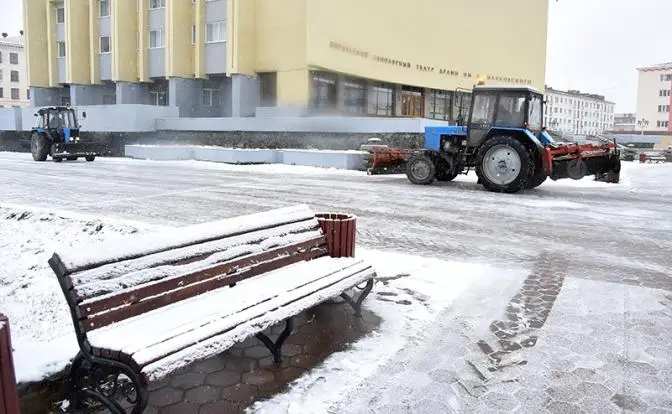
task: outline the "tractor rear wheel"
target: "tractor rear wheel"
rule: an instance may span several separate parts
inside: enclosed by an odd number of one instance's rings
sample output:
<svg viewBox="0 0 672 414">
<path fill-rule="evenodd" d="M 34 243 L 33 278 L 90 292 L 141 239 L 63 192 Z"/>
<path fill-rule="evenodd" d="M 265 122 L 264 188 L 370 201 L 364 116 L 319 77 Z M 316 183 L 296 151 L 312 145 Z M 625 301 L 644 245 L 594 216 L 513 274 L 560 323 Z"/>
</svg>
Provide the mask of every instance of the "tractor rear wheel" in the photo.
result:
<svg viewBox="0 0 672 414">
<path fill-rule="evenodd" d="M 417 155 L 408 160 L 406 166 L 406 174 L 408 178 L 412 183 L 420 185 L 427 185 L 432 183 L 436 177 L 436 169 L 433 160 L 426 155 Z"/>
<path fill-rule="evenodd" d="M 48 155 L 50 151 L 50 144 L 48 138 L 44 135 L 40 133 L 33 133 L 31 136 L 31 153 L 34 161 L 46 161 Z"/>
<path fill-rule="evenodd" d="M 495 192 L 514 193 L 526 188 L 530 174 L 530 170 L 533 166 L 527 150 L 524 145 L 513 137 L 503 136 L 496 136 L 486 141 L 478 151 L 476 172 L 480 182 L 487 190 Z"/>
</svg>

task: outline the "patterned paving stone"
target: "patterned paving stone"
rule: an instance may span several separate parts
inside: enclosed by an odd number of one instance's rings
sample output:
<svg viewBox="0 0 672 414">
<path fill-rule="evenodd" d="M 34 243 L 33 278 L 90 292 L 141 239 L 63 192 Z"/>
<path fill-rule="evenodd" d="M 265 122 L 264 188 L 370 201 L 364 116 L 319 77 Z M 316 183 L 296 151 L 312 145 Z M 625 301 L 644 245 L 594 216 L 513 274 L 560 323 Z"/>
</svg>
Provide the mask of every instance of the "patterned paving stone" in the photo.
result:
<svg viewBox="0 0 672 414">
<path fill-rule="evenodd" d="M 204 382 L 207 374 L 198 372 L 188 372 L 179 374 L 172 377 L 171 384 L 172 387 L 185 390 L 204 384 Z"/>
<path fill-rule="evenodd" d="M 210 374 L 206 377 L 205 382 L 207 384 L 221 387 L 225 387 L 239 383 L 241 380 L 241 374 L 227 369 L 225 369 Z"/>
<path fill-rule="evenodd" d="M 221 388 L 209 385 L 202 385 L 185 392 L 184 401 L 195 404 L 199 405 L 199 406 L 209 402 L 217 401 L 222 393 Z"/>
</svg>

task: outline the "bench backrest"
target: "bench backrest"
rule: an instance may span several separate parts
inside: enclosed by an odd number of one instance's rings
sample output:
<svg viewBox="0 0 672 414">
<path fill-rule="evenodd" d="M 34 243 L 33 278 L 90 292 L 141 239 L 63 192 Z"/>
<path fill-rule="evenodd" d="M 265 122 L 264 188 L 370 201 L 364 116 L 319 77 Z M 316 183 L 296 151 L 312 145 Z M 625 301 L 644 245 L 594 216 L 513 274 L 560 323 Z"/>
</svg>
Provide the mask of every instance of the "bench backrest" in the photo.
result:
<svg viewBox="0 0 672 414">
<path fill-rule="evenodd" d="M 230 286 L 240 281 L 295 263 L 327 255 L 326 239 L 313 212 L 305 204 L 230 219 L 139 235 L 126 236 L 120 240 L 56 252 L 48 262 L 57 276 L 72 312 L 78 337 L 85 337 L 87 332 L 223 287 Z"/>
</svg>

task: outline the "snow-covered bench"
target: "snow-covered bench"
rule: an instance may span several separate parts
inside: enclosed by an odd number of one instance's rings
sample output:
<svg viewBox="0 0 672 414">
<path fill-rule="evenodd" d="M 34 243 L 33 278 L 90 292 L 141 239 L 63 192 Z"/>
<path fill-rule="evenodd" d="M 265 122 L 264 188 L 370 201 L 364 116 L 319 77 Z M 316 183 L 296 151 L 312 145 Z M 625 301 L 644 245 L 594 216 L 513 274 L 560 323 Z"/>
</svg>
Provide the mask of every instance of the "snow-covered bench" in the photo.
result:
<svg viewBox="0 0 672 414">
<path fill-rule="evenodd" d="M 71 403 L 77 405 L 87 398 L 99 401 L 114 413 L 121 412 L 123 407 L 101 386 L 87 380 L 100 374 L 124 380 L 107 390 L 120 391 L 126 397 L 132 395 L 132 413 L 141 413 L 147 404 L 149 384 L 192 363 L 218 354 L 255 334 L 271 352 L 276 362 L 281 362 L 281 347 L 292 331 L 292 316 L 340 294 L 360 316 L 362 302 L 372 289 L 375 272 L 369 264 L 354 258 L 335 258 L 328 255 L 326 238 L 313 212 L 306 205 L 292 207 L 149 234 L 126 236 L 122 239 L 89 246 L 58 250 L 48 262 L 57 276 L 70 309 L 80 350 L 70 367 Z M 274 342 L 262 332 L 283 320 L 286 324 L 284 330 Z M 349 297 L 345 292 L 364 283 L 358 298 Z"/>
</svg>

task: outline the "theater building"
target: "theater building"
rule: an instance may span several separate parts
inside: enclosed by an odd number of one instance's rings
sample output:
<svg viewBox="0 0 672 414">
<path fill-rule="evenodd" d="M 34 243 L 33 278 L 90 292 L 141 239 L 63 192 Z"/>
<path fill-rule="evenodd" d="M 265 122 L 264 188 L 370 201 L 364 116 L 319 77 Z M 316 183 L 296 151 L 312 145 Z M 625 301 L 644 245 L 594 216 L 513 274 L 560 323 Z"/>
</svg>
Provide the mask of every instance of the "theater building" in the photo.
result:
<svg viewBox="0 0 672 414">
<path fill-rule="evenodd" d="M 289 0 L 24 0 L 25 31 L 31 103 L 37 106 L 69 102 L 73 105 L 130 104 L 134 103 L 177 106 L 184 117 L 252 116 L 261 112 L 268 114 L 347 114 L 357 116 L 418 117 L 451 120 L 469 103 L 468 90 L 481 79 L 487 83 L 530 85 L 544 90 L 548 4 L 545 0 Z"/>
</svg>

